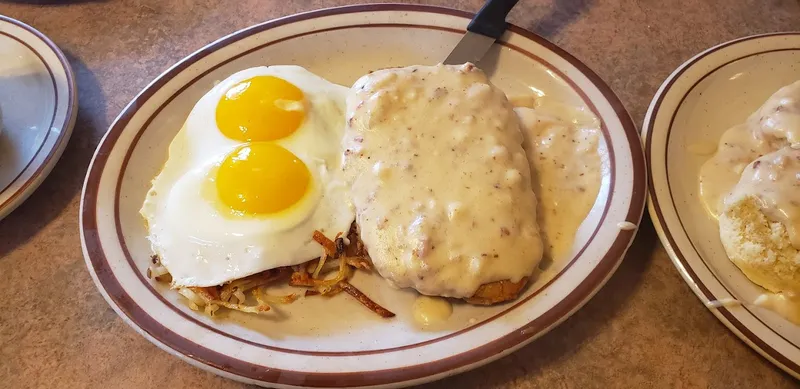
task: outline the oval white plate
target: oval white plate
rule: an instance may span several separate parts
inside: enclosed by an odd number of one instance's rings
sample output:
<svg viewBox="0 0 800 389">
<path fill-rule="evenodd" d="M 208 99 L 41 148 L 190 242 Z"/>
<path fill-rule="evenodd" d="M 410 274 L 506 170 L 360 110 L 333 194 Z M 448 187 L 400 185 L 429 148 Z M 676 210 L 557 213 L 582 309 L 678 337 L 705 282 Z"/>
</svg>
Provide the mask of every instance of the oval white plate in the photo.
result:
<svg viewBox="0 0 800 389">
<path fill-rule="evenodd" d="M 77 101 L 74 77 L 66 57 L 50 39 L 26 24 L 0 15 L 0 220 L 27 198 L 39 185 L 50 172 L 65 148 L 74 125 L 77 113 Z"/>
<path fill-rule="evenodd" d="M 643 155 L 636 130 L 618 99 L 602 81 L 578 60 L 538 36 L 514 26 L 481 65 L 493 73 L 493 81 L 510 94 L 532 94 L 531 87 L 594 111 L 603 123 L 603 147 L 609 151 L 600 196 L 577 236 L 572 259 L 559 261 L 520 298 L 509 304 L 487 308 L 458 304 L 450 321 L 439 329 L 424 331 L 414 326 L 410 312 L 415 293 L 391 289 L 376 276 L 359 274 L 353 281 L 359 288 L 399 316 L 391 320 L 382 320 L 342 294 L 331 299 L 304 299 L 282 309 L 286 316 L 275 319 L 232 313 L 226 318 L 212 320 L 188 309 L 180 297 L 145 278 L 150 251 L 138 211 L 150 182 L 165 160 L 168 144 L 197 100 L 217 81 L 243 68 L 268 64 L 299 64 L 333 82 L 349 85 L 365 72 L 384 67 L 437 63 L 457 43 L 472 15 L 451 9 L 409 5 L 371 5 L 329 9 L 282 18 L 243 30 L 213 43 L 186 58 L 155 80 L 127 106 L 104 138 L 89 169 L 83 193 L 81 216 L 82 240 L 87 264 L 100 291 L 123 319 L 153 343 L 195 365 L 243 382 L 282 387 L 404 386 L 429 381 L 467 370 L 512 352 L 552 328 L 585 303 L 614 272 L 636 231 L 621 231 L 616 224 L 626 220 L 638 224 L 643 213 L 646 181 Z"/>
<path fill-rule="evenodd" d="M 703 302 L 728 298 L 751 302 L 764 291 L 749 281 L 727 257 L 720 241 L 717 223 L 704 209 L 699 200 L 697 178 L 700 166 L 711 156 L 698 155 L 689 151 L 697 145 L 716 145 L 722 133 L 733 125 L 741 123 L 778 89 L 800 78 L 800 32 L 748 37 L 719 45 L 699 54 L 679 67 L 662 85 L 651 104 L 645 119 L 643 131 L 646 156 L 650 171 L 649 211 L 661 240 L 682 276 Z M 764 356 L 794 376 L 800 377 L 800 328 L 763 308 L 743 307 L 712 309 L 713 313 L 740 338 Z"/>
</svg>

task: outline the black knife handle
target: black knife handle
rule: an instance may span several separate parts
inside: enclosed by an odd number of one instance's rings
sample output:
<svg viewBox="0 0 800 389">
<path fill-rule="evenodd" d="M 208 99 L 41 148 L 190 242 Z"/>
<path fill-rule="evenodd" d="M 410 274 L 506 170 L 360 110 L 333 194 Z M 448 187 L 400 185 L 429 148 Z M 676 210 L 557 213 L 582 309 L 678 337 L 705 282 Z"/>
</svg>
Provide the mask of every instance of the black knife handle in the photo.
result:
<svg viewBox="0 0 800 389">
<path fill-rule="evenodd" d="M 468 26 L 467 30 L 476 33 L 497 39 L 501 37 L 507 28 L 507 24 L 505 20 L 510 11 L 516 4 L 519 0 L 488 0 L 472 20 Z"/>
</svg>

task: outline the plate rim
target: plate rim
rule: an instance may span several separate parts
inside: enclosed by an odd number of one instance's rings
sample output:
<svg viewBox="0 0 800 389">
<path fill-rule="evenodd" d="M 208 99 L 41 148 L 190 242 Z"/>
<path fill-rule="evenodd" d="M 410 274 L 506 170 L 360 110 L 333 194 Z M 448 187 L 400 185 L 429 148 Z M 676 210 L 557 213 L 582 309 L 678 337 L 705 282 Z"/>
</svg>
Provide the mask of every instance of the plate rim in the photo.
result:
<svg viewBox="0 0 800 389">
<path fill-rule="evenodd" d="M 77 87 L 75 76 L 68 59 L 58 46 L 47 36 L 33 27 L 19 20 L 0 14 L 0 24 L 5 23 L 28 32 L 44 43 L 58 59 L 58 63 L 65 74 L 67 87 L 67 98 L 64 120 L 58 123 L 52 123 L 51 128 L 55 127 L 62 128 L 57 138 L 48 150 L 44 160 L 38 165 L 34 166 L 33 162 L 44 152 L 45 140 L 41 144 L 39 149 L 20 173 L 20 176 L 29 170 L 35 167 L 35 171 L 10 197 L 0 204 L 0 221 L 22 204 L 45 180 L 61 157 L 71 136 L 77 118 L 78 104 Z M 5 33 L 0 33 L 23 44 L 37 56 L 47 69 L 54 82 L 54 91 L 57 96 L 58 89 L 55 80 L 55 74 L 51 68 L 52 63 L 44 60 L 41 53 L 28 44 L 27 40 Z M 58 98 L 56 97 L 55 113 L 59 110 Z M 13 185 L 19 178 L 19 176 L 8 184 Z M 0 194 L 7 193 L 0 190 Z"/>
<path fill-rule="evenodd" d="M 675 240 L 662 211 L 656 189 L 669 184 L 661 179 L 658 183 L 654 182 L 651 159 L 655 122 L 665 97 L 679 79 L 690 69 L 703 59 L 723 49 L 759 40 L 785 36 L 800 38 L 800 31 L 786 31 L 752 35 L 739 38 L 718 44 L 700 52 L 677 67 L 662 83 L 651 101 L 643 121 L 642 134 L 645 156 L 647 162 L 649 191 L 647 203 L 648 211 L 660 240 L 671 261 L 694 294 L 713 315 L 742 341 L 759 354 L 795 378 L 800 378 L 800 361 L 793 361 L 770 345 L 737 318 L 726 307 L 712 308 L 705 303 L 725 297 L 715 295 L 695 272 L 692 265 L 686 258 Z M 717 70 L 734 62 L 760 53 L 751 53 L 726 62 L 706 71 L 696 80 L 695 85 Z M 723 285 L 719 278 L 712 272 L 713 279 Z M 763 322 L 762 323 L 777 335 L 783 337 Z M 706 263 L 703 257 L 697 252 L 701 262 Z M 684 99 L 693 87 L 690 87 L 683 96 Z M 683 235 L 690 236 L 684 230 Z M 792 347 L 798 348 L 787 341 Z"/>
<path fill-rule="evenodd" d="M 102 167 L 98 169 L 95 163 L 103 146 L 114 132 L 121 132 L 124 127 L 117 129 L 119 122 L 131 117 L 140 99 L 145 100 L 178 73 L 221 47 L 272 28 L 295 22 L 328 16 L 379 11 L 396 11 L 441 14 L 471 19 L 472 13 L 451 8 L 411 4 L 363 4 L 321 9 L 278 18 L 243 29 L 217 40 L 185 57 L 151 82 L 124 108 L 101 141 L 89 167 L 83 189 L 80 214 L 81 238 L 85 258 L 95 284 L 109 303 L 126 323 L 161 348 L 195 365 L 238 380 L 247 379 L 257 383 L 276 384 L 287 384 L 273 379 L 260 379 L 230 371 L 197 358 L 185 355 L 149 335 L 145 331 L 119 311 L 93 270 L 87 240 L 99 240 L 87 226 L 92 224 L 92 211 L 85 208 L 90 204 L 86 197 L 97 196 L 89 191 L 94 174 L 102 175 Z M 621 262 L 635 235 L 635 231 L 619 234 L 608 251 L 584 279 L 582 287 L 569 291 L 563 300 L 543 315 L 555 316 L 543 330 L 533 333 L 508 334 L 493 342 L 505 341 L 500 348 L 492 350 L 469 361 L 435 370 L 417 367 L 417 375 L 408 376 L 408 372 L 416 367 L 398 368 L 394 378 L 386 382 L 371 382 L 356 378 L 343 382 L 339 376 L 335 385 L 398 385 L 423 380 L 427 377 L 440 377 L 456 373 L 496 359 L 542 335 L 568 317 L 587 302 L 611 276 Z M 632 164 L 630 168 L 633 172 L 630 205 L 627 211 L 626 220 L 640 222 L 644 211 L 647 184 L 643 150 L 636 127 L 620 100 L 600 77 L 579 60 L 538 35 L 517 26 L 509 25 L 511 31 L 547 48 L 579 70 L 600 92 L 620 122 L 627 144 L 631 151 Z M 330 376 L 330 373 L 293 372 L 275 369 L 289 374 L 300 373 L 305 377 Z M 377 371 L 342 373 L 353 377 L 377 372 Z M 304 379 L 301 385 L 320 385 Z M 437 366 L 457 355 L 436 361 Z M 474 354 L 478 347 L 468 352 Z"/>
</svg>

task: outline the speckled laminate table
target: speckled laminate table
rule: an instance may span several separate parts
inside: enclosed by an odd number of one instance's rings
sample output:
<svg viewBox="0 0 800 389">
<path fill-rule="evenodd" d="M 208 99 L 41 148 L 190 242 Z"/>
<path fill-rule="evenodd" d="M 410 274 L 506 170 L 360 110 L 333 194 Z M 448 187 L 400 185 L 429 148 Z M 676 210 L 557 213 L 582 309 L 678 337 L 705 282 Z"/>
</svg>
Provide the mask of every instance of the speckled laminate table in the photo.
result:
<svg viewBox="0 0 800 389">
<path fill-rule="evenodd" d="M 243 386 L 197 369 L 156 348 L 122 322 L 97 292 L 85 268 L 79 243 L 78 220 L 80 189 L 92 152 L 114 117 L 143 86 L 176 61 L 218 37 L 259 22 L 295 12 L 350 3 L 333 0 L 296 1 L 150 0 L 106 1 L 0 0 L 0 13 L 27 22 L 51 37 L 68 55 L 78 79 L 80 106 L 75 132 L 58 167 L 30 199 L 0 223 L 0 274 L 5 285 L 0 291 L 0 388 L 223 388 Z M 552 332 L 512 355 L 477 370 L 433 384 L 429 388 L 449 388 L 734 387 L 789 388 L 799 384 L 766 361 L 730 333 L 699 302 L 675 270 L 647 219 L 626 259 L 609 283 L 582 309 Z M 541 34 L 576 55 L 601 75 L 620 96 L 638 125 L 650 100 L 663 79 L 680 63 L 709 46 L 741 36 L 800 28 L 800 2 L 796 0 L 522 0 L 510 17 L 513 22 Z M 438 0 L 430 3 L 477 11 L 483 0 Z"/>
</svg>

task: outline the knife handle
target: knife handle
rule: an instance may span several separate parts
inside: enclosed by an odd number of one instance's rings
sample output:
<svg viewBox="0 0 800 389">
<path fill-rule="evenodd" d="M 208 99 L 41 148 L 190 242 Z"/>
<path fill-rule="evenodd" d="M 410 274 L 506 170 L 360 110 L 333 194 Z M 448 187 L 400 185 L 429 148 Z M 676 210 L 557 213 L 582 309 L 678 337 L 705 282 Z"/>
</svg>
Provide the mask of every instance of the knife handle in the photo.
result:
<svg viewBox="0 0 800 389">
<path fill-rule="evenodd" d="M 501 37 L 507 28 L 507 24 L 505 20 L 510 11 L 516 4 L 519 0 L 488 0 L 478 12 L 467 27 L 468 31 L 476 33 L 497 39 Z"/>
</svg>

